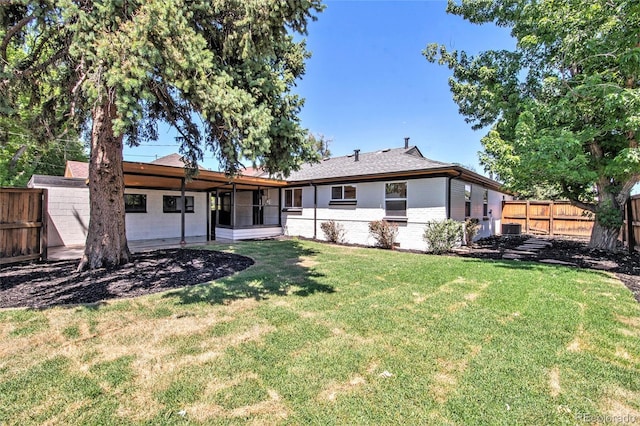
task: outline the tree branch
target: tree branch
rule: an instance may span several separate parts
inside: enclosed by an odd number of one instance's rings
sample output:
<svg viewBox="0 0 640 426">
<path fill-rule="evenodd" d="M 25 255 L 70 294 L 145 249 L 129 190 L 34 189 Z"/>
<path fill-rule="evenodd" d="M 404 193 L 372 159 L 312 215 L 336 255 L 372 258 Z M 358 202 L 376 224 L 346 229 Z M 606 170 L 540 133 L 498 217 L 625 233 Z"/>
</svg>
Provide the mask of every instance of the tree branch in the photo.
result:
<svg viewBox="0 0 640 426">
<path fill-rule="evenodd" d="M 19 31 L 36 17 L 33 15 L 28 15 L 22 19 L 11 28 L 7 31 L 0 47 L 0 54 L 3 60 L 8 63 L 7 54 L 7 48 L 11 38 L 15 36 Z M 0 5 L 2 5 L 1 1 Z"/>
</svg>

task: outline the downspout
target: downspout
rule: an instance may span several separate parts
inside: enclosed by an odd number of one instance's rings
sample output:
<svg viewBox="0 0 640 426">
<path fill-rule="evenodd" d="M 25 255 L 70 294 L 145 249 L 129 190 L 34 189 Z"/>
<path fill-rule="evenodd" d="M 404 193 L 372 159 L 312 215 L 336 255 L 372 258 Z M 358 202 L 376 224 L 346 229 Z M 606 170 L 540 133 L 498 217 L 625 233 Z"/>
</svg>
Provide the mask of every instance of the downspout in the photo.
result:
<svg viewBox="0 0 640 426">
<path fill-rule="evenodd" d="M 456 176 L 449 176 L 447 179 L 447 219 L 451 219 L 451 197 L 452 199 L 451 192 L 451 181 L 456 178 L 458 178 L 462 175 L 462 171 L 458 171 L 458 175 Z"/>
<path fill-rule="evenodd" d="M 313 183 L 311 183 L 314 189 L 314 231 L 313 236 L 314 240 L 317 239 L 317 185 Z"/>
</svg>

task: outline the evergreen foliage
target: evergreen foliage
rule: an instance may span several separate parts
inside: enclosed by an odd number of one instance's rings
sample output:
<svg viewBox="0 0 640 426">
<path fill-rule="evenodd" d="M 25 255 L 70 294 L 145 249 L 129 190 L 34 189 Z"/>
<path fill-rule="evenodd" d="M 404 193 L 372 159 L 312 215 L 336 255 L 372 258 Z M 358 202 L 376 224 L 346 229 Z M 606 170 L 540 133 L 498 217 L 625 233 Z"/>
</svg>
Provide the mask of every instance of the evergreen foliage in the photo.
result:
<svg viewBox="0 0 640 426">
<path fill-rule="evenodd" d="M 238 171 L 244 159 L 272 174 L 287 175 L 305 162 L 319 159 L 318 155 L 306 140 L 298 118 L 304 100 L 292 92 L 296 82 L 304 73 L 308 53 L 304 41 L 294 36 L 306 34 L 308 24 L 323 7 L 319 0 L 292 1 L 276 0 L 194 0 L 106 0 L 98 2 L 82 0 L 7 0 L 0 3 L 0 112 L 6 118 L 16 117 L 22 105 L 38 106 L 40 128 L 55 136 L 69 129 L 78 132 L 91 130 L 90 177 L 91 215 L 85 257 L 91 253 L 90 267 L 124 263 L 128 259 L 122 200 L 122 143 L 133 145 L 158 138 L 157 124 L 165 121 L 177 129 L 179 149 L 191 174 L 196 173 L 206 147 L 214 152 L 225 170 L 232 175 Z"/>
</svg>

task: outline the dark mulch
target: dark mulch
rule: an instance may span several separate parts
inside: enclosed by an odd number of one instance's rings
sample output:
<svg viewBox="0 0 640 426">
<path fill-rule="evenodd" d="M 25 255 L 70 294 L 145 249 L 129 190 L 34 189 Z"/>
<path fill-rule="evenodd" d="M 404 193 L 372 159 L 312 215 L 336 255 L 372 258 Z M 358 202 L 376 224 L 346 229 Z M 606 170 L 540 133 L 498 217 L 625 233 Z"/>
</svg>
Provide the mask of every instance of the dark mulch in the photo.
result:
<svg viewBox="0 0 640 426">
<path fill-rule="evenodd" d="M 133 262 L 118 268 L 75 273 L 79 260 L 48 262 L 40 262 L 4 267 L 0 272 L 0 308 L 19 307 L 44 308 L 58 305 L 93 303 L 109 299 L 133 297 L 206 282 L 226 276 L 245 269 L 255 263 L 252 259 L 238 255 L 210 250 L 172 249 L 133 254 Z"/>
<path fill-rule="evenodd" d="M 15 307 L 44 308 L 57 305 L 93 303 L 105 300 L 139 296 L 211 281 L 245 269 L 254 263 L 252 259 L 242 256 L 209 250 L 173 249 L 134 254 L 132 263 L 118 268 L 76 273 L 78 260 L 34 263 L 4 267 L 0 271 L 0 308 Z M 590 249 L 585 241 L 558 238 L 550 240 L 553 246 L 539 250 L 537 254 L 522 260 L 535 261 L 558 261 L 569 266 L 607 271 L 616 275 L 633 293 L 640 303 L 640 253 L 631 254 L 621 251 L 614 253 Z M 477 242 L 470 248 L 458 251 L 456 255 L 484 259 L 501 259 L 506 250 L 514 250 L 531 236 L 503 236 L 483 239 Z"/>
<path fill-rule="evenodd" d="M 551 247 L 540 249 L 538 253 L 523 260 L 551 263 L 549 261 L 555 261 L 559 264 L 568 266 L 605 271 L 615 274 L 632 292 L 640 303 L 640 252 L 629 253 L 621 246 L 617 252 L 610 252 L 588 248 L 587 241 L 583 240 L 557 237 L 559 238 L 547 238 L 552 243 Z M 456 253 L 461 256 L 488 259 L 501 259 L 506 250 L 513 250 L 533 236 L 520 235 L 522 236 L 510 236 L 492 237 L 479 240 L 468 251 L 464 250 Z"/>
</svg>

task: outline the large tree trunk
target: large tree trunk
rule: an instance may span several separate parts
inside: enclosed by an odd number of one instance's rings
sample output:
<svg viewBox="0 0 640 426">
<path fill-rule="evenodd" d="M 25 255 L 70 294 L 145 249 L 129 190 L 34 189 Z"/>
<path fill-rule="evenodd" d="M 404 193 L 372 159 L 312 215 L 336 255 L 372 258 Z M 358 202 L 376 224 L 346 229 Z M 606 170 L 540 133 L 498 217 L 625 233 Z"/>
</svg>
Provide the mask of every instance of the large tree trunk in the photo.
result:
<svg viewBox="0 0 640 426">
<path fill-rule="evenodd" d="M 113 121 L 116 117 L 116 106 L 107 99 L 93 108 L 92 112 L 93 124 L 91 136 L 91 147 L 89 169 L 89 184 L 90 218 L 84 255 L 77 270 L 115 266 L 127 263 L 130 259 L 130 254 L 127 243 L 125 227 L 124 187 L 123 166 L 123 136 L 114 136 L 113 127 Z"/>
<path fill-rule="evenodd" d="M 608 189 L 606 185 L 599 185 L 598 189 L 599 193 L 599 202 L 594 225 L 591 234 L 589 247 L 610 251 L 615 251 L 617 248 L 617 243 L 623 222 L 624 208 L 624 204 L 621 206 L 616 198 Z"/>
<path fill-rule="evenodd" d="M 612 228 L 603 226 L 596 218 L 592 231 L 589 244 L 590 247 L 610 251 L 615 251 L 617 248 L 617 243 L 620 232 L 620 228 L 618 227 Z"/>
</svg>

